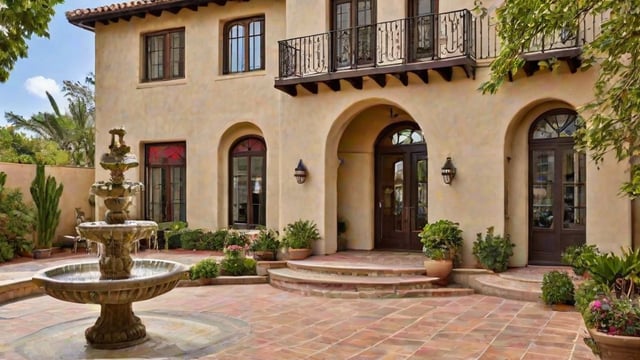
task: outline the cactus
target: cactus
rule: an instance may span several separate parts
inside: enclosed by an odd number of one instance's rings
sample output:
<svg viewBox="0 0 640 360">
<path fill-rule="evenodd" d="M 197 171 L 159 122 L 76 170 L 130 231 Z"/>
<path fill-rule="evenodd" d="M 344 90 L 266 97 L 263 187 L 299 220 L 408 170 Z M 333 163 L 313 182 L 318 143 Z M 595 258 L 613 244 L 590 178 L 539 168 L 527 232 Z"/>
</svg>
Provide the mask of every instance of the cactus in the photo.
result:
<svg viewBox="0 0 640 360">
<path fill-rule="evenodd" d="M 57 185 L 56 179 L 50 175 L 45 178 L 45 170 L 44 165 L 38 164 L 36 170 L 36 175 L 31 185 L 30 190 L 32 198 L 36 207 L 36 240 L 37 248 L 50 248 L 55 232 L 60 220 L 61 211 L 58 207 L 63 190 L 63 184 Z"/>
</svg>

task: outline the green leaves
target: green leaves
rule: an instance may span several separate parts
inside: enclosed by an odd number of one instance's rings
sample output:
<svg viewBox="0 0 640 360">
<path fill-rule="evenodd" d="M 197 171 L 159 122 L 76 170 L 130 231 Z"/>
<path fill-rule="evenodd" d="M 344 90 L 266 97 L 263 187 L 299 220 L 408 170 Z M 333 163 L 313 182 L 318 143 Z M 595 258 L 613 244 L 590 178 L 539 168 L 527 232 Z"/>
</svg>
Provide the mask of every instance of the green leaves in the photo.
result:
<svg viewBox="0 0 640 360">
<path fill-rule="evenodd" d="M 582 70 L 587 70 L 597 64 L 598 77 L 595 83 L 593 100 L 577 110 L 584 119 L 586 126 L 576 133 L 577 147 L 587 151 L 596 163 L 601 162 L 607 153 L 612 152 L 618 161 L 625 161 L 640 154 L 640 10 L 636 1 L 626 0 L 556 0 L 552 2 L 544 0 L 509 0 L 496 10 L 498 34 L 502 48 L 496 59 L 491 63 L 491 78 L 478 89 L 484 93 L 495 93 L 503 85 L 505 78 L 516 73 L 525 64 L 520 56 L 521 50 L 525 48 L 537 37 L 551 34 L 559 29 L 579 29 L 601 25 L 598 35 L 593 39 L 589 39 L 583 49 L 583 61 Z M 621 192 L 633 198 L 640 195 L 640 175 L 636 166 L 631 169 L 630 180 L 621 185 Z M 580 21 L 585 14 L 595 15 L 596 22 L 586 24 Z"/>
<path fill-rule="evenodd" d="M 63 3 L 63 0 L 0 0 L 0 83 L 5 81 L 9 78 L 9 74 L 18 59 L 26 57 L 28 48 L 26 41 L 34 35 L 42 37 L 49 37 L 48 24 L 55 13 L 54 6 Z"/>
<path fill-rule="evenodd" d="M 483 238 L 482 233 L 477 233 L 476 239 L 473 245 L 472 253 L 484 268 L 497 272 L 503 272 L 507 270 L 510 257 L 513 255 L 513 248 L 515 245 L 510 240 L 509 236 L 494 235 L 494 227 L 488 227 L 485 237 Z"/>
<path fill-rule="evenodd" d="M 30 188 L 30 192 L 36 208 L 36 223 L 37 245 L 40 248 L 50 248 L 56 230 L 60 220 L 61 211 L 58 206 L 64 188 L 62 184 L 58 185 L 56 179 L 50 175 L 45 178 L 45 166 L 40 164 L 36 168 L 36 175 L 31 184 Z"/>
</svg>

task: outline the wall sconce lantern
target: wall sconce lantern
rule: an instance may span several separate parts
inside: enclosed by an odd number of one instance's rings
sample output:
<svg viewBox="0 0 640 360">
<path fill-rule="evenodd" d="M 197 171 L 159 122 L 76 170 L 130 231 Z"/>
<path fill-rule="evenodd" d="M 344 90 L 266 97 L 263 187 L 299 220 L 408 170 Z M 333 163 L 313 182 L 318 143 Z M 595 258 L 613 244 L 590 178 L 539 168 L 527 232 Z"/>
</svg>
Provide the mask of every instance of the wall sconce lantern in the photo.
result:
<svg viewBox="0 0 640 360">
<path fill-rule="evenodd" d="M 298 164 L 294 171 L 294 175 L 298 184 L 302 184 L 305 182 L 307 175 L 307 170 L 301 159 L 300 159 Z"/>
<path fill-rule="evenodd" d="M 456 173 L 456 169 L 452 162 L 451 157 L 447 157 L 445 162 L 442 168 L 441 169 L 441 174 L 443 178 L 444 183 L 448 185 L 450 185 L 452 182 L 454 178 Z"/>
</svg>

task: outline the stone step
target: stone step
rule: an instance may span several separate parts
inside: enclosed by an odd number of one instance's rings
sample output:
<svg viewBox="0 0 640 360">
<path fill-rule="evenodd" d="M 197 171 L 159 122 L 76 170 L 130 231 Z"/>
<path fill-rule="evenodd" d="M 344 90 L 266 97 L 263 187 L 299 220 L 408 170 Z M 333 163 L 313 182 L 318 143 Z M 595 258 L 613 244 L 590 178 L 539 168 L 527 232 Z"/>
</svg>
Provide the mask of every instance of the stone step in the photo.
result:
<svg viewBox="0 0 640 360">
<path fill-rule="evenodd" d="M 426 275 L 424 266 L 414 267 L 416 266 L 397 266 L 370 264 L 347 264 L 343 262 L 303 261 L 287 261 L 287 267 L 293 269 L 338 275 L 342 275 L 366 277 L 387 277 L 410 276 L 422 276 Z"/>
<path fill-rule="evenodd" d="M 328 273 L 323 271 L 303 270 L 291 268 L 282 268 L 278 269 L 269 269 L 270 284 L 277 288 L 306 295 L 342 298 L 379 298 L 449 296 L 459 296 L 473 294 L 473 289 L 453 288 L 438 288 L 431 283 L 438 279 L 421 275 L 387 276 L 369 276 L 347 275 Z"/>
<path fill-rule="evenodd" d="M 541 283 L 537 281 L 529 281 L 498 274 L 489 274 L 476 276 L 471 279 L 469 286 L 481 294 L 500 297 L 508 299 L 535 302 L 541 302 Z"/>
</svg>

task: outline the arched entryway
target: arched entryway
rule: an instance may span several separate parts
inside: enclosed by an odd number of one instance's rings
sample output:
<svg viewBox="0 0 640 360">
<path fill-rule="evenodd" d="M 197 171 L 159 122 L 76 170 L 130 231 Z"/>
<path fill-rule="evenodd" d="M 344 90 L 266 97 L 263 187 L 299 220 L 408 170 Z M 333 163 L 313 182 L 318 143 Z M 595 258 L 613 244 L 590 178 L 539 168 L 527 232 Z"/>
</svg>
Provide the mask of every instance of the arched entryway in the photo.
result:
<svg viewBox="0 0 640 360">
<path fill-rule="evenodd" d="M 427 201 L 427 150 L 423 135 L 417 124 L 410 122 L 404 122 L 390 125 L 382 131 L 376 142 L 375 151 L 375 249 L 420 250 L 422 246 L 417 235 L 427 222 L 427 214 L 428 210 Z"/>
<path fill-rule="evenodd" d="M 576 129 L 576 112 L 566 109 L 555 109 L 544 113 L 535 120 L 530 128 L 529 137 L 529 264 L 561 264 L 561 252 L 568 246 L 585 244 L 586 208 L 586 154 L 574 150 L 574 136 Z"/>
</svg>

